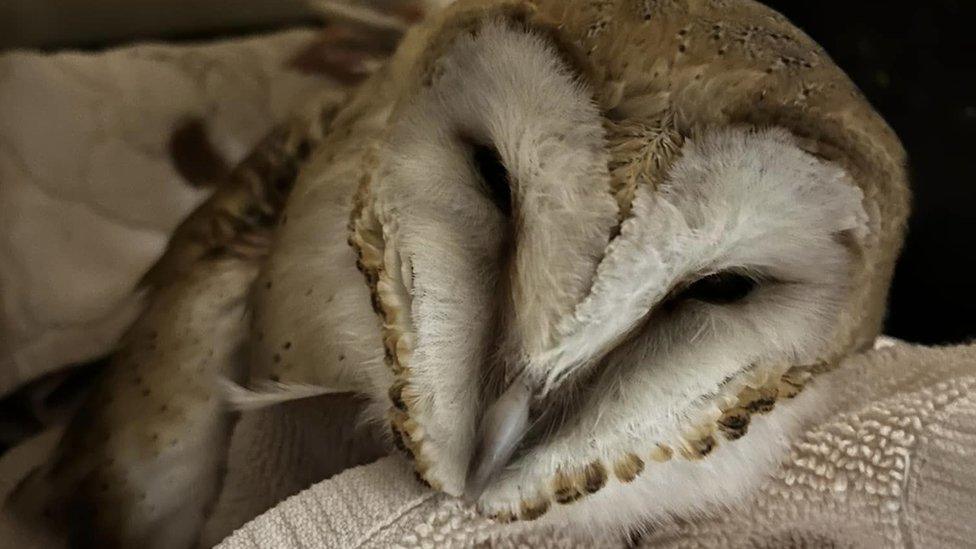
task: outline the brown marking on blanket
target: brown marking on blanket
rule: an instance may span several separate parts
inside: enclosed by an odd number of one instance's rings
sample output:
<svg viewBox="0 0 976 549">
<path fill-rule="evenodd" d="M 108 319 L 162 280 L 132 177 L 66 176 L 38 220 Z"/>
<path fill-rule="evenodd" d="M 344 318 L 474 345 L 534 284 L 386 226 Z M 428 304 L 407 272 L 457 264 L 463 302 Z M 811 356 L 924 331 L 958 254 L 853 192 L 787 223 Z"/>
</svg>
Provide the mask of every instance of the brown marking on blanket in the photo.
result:
<svg viewBox="0 0 976 549">
<path fill-rule="evenodd" d="M 228 162 L 213 144 L 209 136 L 205 121 L 198 117 L 192 117 L 180 121 L 173 130 L 168 143 L 168 152 L 171 160 L 178 174 L 191 186 L 205 188 L 214 186 L 226 179 L 231 169 Z"/>
</svg>

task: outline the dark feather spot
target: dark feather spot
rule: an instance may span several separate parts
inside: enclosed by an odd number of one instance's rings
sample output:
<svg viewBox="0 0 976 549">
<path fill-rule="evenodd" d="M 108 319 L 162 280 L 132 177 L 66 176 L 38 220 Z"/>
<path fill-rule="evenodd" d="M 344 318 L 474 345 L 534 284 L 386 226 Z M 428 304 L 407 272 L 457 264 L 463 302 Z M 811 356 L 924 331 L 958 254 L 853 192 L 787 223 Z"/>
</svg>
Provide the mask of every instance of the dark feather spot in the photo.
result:
<svg viewBox="0 0 976 549">
<path fill-rule="evenodd" d="M 558 504 L 568 504 L 579 500 L 583 494 L 578 491 L 575 487 L 569 486 L 555 490 L 554 497 Z"/>
<path fill-rule="evenodd" d="M 585 471 L 585 483 L 584 488 L 587 493 L 593 493 L 599 491 L 605 484 L 607 480 L 607 470 L 601 462 L 597 461 L 588 465 Z"/>
<path fill-rule="evenodd" d="M 528 521 L 534 520 L 545 514 L 549 508 L 549 502 L 545 500 L 542 500 L 530 503 L 523 501 L 521 505 L 521 510 L 520 519 Z"/>
<path fill-rule="evenodd" d="M 747 405 L 747 409 L 751 412 L 761 414 L 769 412 L 775 407 L 776 399 L 773 397 L 764 397 L 751 402 Z"/>
<path fill-rule="evenodd" d="M 400 432 L 395 425 L 391 425 L 391 429 L 394 446 L 399 450 L 407 455 L 407 456 L 412 457 L 412 454 L 409 452 Z"/>
<path fill-rule="evenodd" d="M 748 430 L 751 418 L 747 411 L 744 410 L 740 412 L 728 413 L 719 420 L 719 426 L 728 440 L 735 440 L 745 435 Z"/>
<path fill-rule="evenodd" d="M 418 482 L 427 488 L 431 488 L 431 486 L 429 482 L 422 476 L 420 472 L 416 471 L 414 471 L 414 475 Z"/>
<path fill-rule="evenodd" d="M 391 386 L 388 393 L 391 401 L 394 407 L 401 411 L 406 412 L 407 408 L 405 403 L 402 398 L 402 393 L 405 383 L 398 381 Z"/>
</svg>

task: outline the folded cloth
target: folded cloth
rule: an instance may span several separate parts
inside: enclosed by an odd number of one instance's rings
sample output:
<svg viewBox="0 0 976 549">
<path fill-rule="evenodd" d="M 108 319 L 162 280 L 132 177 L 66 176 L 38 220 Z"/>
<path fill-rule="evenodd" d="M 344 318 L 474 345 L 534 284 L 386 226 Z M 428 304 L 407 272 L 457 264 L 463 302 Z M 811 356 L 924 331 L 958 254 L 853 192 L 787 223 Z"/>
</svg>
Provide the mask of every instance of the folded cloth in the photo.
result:
<svg viewBox="0 0 976 549">
<path fill-rule="evenodd" d="M 0 214 L 0 397 L 41 374 L 106 354 L 138 310 L 139 301 L 134 289 L 139 279 L 161 253 L 173 228 L 210 192 L 190 185 L 182 178 L 170 158 L 171 135 L 189 118 L 199 121 L 216 150 L 230 163 L 242 157 L 271 127 L 331 81 L 290 67 L 290 59 L 319 39 L 315 30 L 295 30 L 256 37 L 190 45 L 137 45 L 96 53 L 67 52 L 50 54 L 16 50 L 0 55 Z"/>
<path fill-rule="evenodd" d="M 976 346 L 929 348 L 897 343 L 851 357 L 836 370 L 817 379 L 798 399 L 818 399 L 828 412 L 817 418 L 793 444 L 791 454 L 752 499 L 708 515 L 647 526 L 635 542 L 643 547 L 971 547 L 976 537 Z M 292 497 L 247 524 L 219 545 L 223 549 L 334 547 L 458 547 L 475 546 L 526 547 L 623 546 L 634 538 L 599 536 L 577 528 L 536 522 L 501 525 L 483 518 L 457 500 L 420 487 L 402 458 L 386 457 L 375 463 L 351 469 Z M 748 435 L 733 444 L 750 444 Z"/>
</svg>

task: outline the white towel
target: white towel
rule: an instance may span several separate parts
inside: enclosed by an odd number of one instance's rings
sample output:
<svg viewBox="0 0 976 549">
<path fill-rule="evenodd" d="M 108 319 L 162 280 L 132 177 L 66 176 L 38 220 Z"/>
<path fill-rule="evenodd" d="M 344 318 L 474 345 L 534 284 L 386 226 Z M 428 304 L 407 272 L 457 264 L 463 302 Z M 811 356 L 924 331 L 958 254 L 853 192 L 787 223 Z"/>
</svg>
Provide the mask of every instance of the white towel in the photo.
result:
<svg viewBox="0 0 976 549">
<path fill-rule="evenodd" d="M 837 370 L 818 379 L 813 394 L 825 400 L 830 412 L 810 425 L 794 443 L 792 453 L 750 502 L 709 516 L 656 525 L 637 543 L 649 547 L 973 547 L 976 542 L 976 346 L 929 348 L 898 344 L 850 358 Z M 292 497 L 244 526 L 218 546 L 224 549 L 341 547 L 461 547 L 490 545 L 504 547 L 581 547 L 624 546 L 625 540 L 609 536 L 593 537 L 567 528 L 539 523 L 496 524 L 479 517 L 456 500 L 420 487 L 402 459 L 390 456 L 372 464 L 352 469 Z M 736 443 L 749 444 L 748 435 Z"/>
</svg>

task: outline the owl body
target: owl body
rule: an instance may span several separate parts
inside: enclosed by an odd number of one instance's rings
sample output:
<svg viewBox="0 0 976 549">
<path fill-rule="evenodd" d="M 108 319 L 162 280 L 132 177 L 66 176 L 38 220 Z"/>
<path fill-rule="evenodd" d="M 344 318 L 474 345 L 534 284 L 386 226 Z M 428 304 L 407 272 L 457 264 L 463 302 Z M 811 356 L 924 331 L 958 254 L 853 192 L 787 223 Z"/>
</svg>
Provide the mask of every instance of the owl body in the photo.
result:
<svg viewBox="0 0 976 549">
<path fill-rule="evenodd" d="M 390 62 L 346 98 L 315 107 L 275 143 L 276 158 L 305 157 L 290 190 L 214 197 L 210 205 L 260 203 L 275 219 L 270 249 L 245 257 L 248 314 L 234 337 L 212 345 L 241 347 L 234 360 L 208 370 L 216 396 L 226 376 L 255 390 L 234 402 L 273 402 L 328 392 L 354 392 L 369 397 L 367 415 L 413 463 L 420 479 L 436 489 L 470 499 L 482 513 L 503 520 L 538 518 L 626 531 L 669 516 L 726 508 L 750 493 L 784 454 L 791 434 L 817 409 L 815 374 L 871 343 L 879 331 L 890 274 L 902 240 L 908 200 L 903 151 L 896 137 L 820 47 L 776 13 L 750 0 L 544 1 L 531 2 L 459 1 L 409 31 Z M 181 231 L 151 278 L 158 285 L 190 288 L 188 272 L 204 272 L 216 250 L 240 250 L 240 234 L 211 235 L 205 247 L 192 230 Z M 187 527 L 124 514 L 114 520 L 140 523 L 127 543 L 160 528 Z M 72 478 L 108 474 L 82 454 Z M 191 449 L 173 459 L 191 460 L 205 450 Z M 105 419 L 109 432 L 124 419 Z"/>
</svg>

